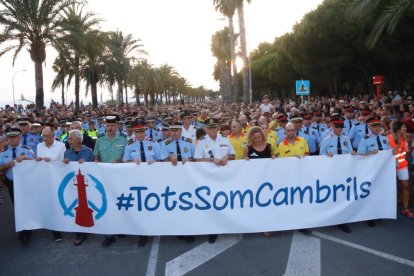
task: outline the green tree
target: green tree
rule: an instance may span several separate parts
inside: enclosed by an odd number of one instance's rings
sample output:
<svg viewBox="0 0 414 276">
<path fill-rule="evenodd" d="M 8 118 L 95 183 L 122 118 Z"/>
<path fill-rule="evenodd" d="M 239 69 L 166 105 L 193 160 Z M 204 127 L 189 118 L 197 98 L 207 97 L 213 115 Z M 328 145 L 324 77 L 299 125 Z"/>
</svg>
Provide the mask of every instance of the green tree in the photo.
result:
<svg viewBox="0 0 414 276">
<path fill-rule="evenodd" d="M 381 37 L 384 33 L 393 34 L 404 15 L 409 12 L 413 12 L 414 6 L 414 2 L 411 0 L 395 0 L 389 1 L 367 0 L 354 0 L 353 5 L 353 14 L 357 16 L 365 16 L 370 13 L 379 14 L 379 16 L 373 27 L 367 40 L 369 47 L 374 47 L 378 42 Z"/>
<path fill-rule="evenodd" d="M 49 45 L 55 46 L 59 33 L 58 22 L 62 11 L 76 0 L 0 0 L 1 9 L 0 12 L 0 23 L 3 27 L 0 37 L 0 45 L 8 41 L 12 44 L 6 47 L 0 52 L 0 56 L 7 52 L 14 50 L 13 65 L 17 56 L 22 49 L 27 46 L 31 59 L 34 63 L 35 67 L 36 109 L 43 109 L 44 103 L 43 74 L 42 65 L 46 57 L 46 46 Z"/>
<path fill-rule="evenodd" d="M 232 72 L 232 81 L 233 93 L 230 93 L 229 98 L 229 102 L 238 102 L 239 97 L 238 94 L 238 78 L 236 62 L 236 54 L 235 50 L 236 44 L 236 36 L 234 30 L 234 25 L 233 20 L 235 13 L 237 0 L 213 0 L 214 8 L 228 18 L 229 30 L 230 48 L 231 52 Z"/>
<path fill-rule="evenodd" d="M 229 41 L 228 37 L 229 31 L 229 27 L 224 28 L 224 29 L 213 34 L 211 41 L 211 48 L 213 56 L 217 58 L 217 65 L 215 71 L 219 72 L 220 90 L 222 98 L 222 103 L 228 103 L 229 101 L 230 88 L 231 76 L 231 55 Z M 217 76 L 216 72 L 214 75 Z"/>
</svg>

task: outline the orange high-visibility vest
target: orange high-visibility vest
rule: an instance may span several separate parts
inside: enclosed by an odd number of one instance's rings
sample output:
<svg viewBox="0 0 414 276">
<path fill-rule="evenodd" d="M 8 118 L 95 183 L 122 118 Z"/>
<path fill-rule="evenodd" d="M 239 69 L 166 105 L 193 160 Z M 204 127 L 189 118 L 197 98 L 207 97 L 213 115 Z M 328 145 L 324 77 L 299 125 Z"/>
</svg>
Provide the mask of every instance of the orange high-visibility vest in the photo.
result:
<svg viewBox="0 0 414 276">
<path fill-rule="evenodd" d="M 395 156 L 397 163 L 397 170 L 405 169 L 408 165 L 408 161 L 406 160 L 407 148 L 407 143 L 404 138 L 401 137 L 402 140 L 401 145 L 402 146 L 398 146 Z M 390 143 L 390 145 L 393 149 L 396 145 L 396 144 L 391 134 L 390 133 L 387 137 Z"/>
</svg>

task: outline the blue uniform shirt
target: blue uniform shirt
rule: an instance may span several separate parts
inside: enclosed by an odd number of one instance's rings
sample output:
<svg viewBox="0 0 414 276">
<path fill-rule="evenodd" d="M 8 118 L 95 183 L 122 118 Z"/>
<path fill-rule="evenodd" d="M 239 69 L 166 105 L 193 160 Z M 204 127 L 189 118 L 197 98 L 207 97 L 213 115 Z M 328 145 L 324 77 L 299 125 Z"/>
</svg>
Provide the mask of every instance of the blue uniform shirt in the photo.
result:
<svg viewBox="0 0 414 276">
<path fill-rule="evenodd" d="M 83 122 L 82 124 L 82 128 L 86 131 L 90 130 L 89 129 L 89 122 Z"/>
<path fill-rule="evenodd" d="M 278 136 L 278 144 L 277 142 L 278 146 L 285 138 L 285 129 L 281 127 L 277 129 L 276 132 Z"/>
<path fill-rule="evenodd" d="M 36 155 L 37 147 L 37 146 L 41 141 L 40 136 L 36 135 L 38 134 L 27 133 L 26 135 L 21 134 L 20 139 L 20 143 L 22 146 L 26 146 L 25 145 L 31 148 L 34 154 Z M 26 143 L 24 143 L 25 141 L 26 139 Z"/>
<path fill-rule="evenodd" d="M 342 154 L 350 154 L 353 150 L 350 139 L 347 136 L 343 135 L 339 136 L 335 135 L 336 134 L 331 134 L 331 135 L 321 142 L 320 151 L 319 155 L 326 155 L 327 153 L 331 153 L 334 155 L 338 155 L 338 137 L 339 137 L 340 144 L 342 152 Z"/>
<path fill-rule="evenodd" d="M 163 137 L 162 132 L 154 128 L 155 129 L 146 129 L 146 135 L 147 137 L 152 139 L 158 142 L 162 141 L 163 139 Z M 152 132 L 152 136 L 151 138 L 151 134 Z"/>
<path fill-rule="evenodd" d="M 319 143 L 320 143 L 320 137 L 318 132 L 317 129 L 316 129 L 312 127 L 303 126 L 301 130 L 306 134 L 307 134 L 309 138 L 307 141 L 309 148 L 311 153 L 315 153 L 317 151 Z M 302 137 L 304 136 L 299 136 Z"/>
<path fill-rule="evenodd" d="M 105 125 L 100 125 L 98 126 L 97 124 L 98 135 L 104 135 L 106 133 L 106 129 Z"/>
<path fill-rule="evenodd" d="M 158 143 L 152 139 L 148 138 L 146 138 L 142 141 L 144 150 L 146 161 L 155 161 L 162 160 L 161 157 L 161 152 L 160 147 Z M 135 142 L 126 146 L 124 152 L 123 157 L 123 161 L 132 161 L 137 159 L 141 159 L 141 145 L 139 140 L 136 140 Z"/>
<path fill-rule="evenodd" d="M 351 139 L 352 143 L 354 149 L 358 149 L 359 144 L 362 139 L 369 134 L 370 134 L 370 131 L 367 124 L 360 122 L 362 123 L 356 123 L 351 129 L 349 133 L 349 138 Z"/>
<path fill-rule="evenodd" d="M 345 130 L 346 128 L 347 133 L 349 133 L 353 126 L 357 124 L 357 121 L 354 119 L 349 120 L 349 119 L 345 117 L 344 124 Z"/>
<path fill-rule="evenodd" d="M 75 153 L 70 147 L 69 149 L 65 151 L 64 156 L 65 160 L 66 158 L 69 159 L 71 161 L 78 161 L 82 159 L 83 159 L 87 162 L 93 162 L 94 160 L 93 151 L 89 148 L 83 145 L 82 145 L 80 150 L 79 153 Z"/>
<path fill-rule="evenodd" d="M 179 140 L 175 140 L 172 138 L 170 138 L 161 142 L 161 159 L 164 160 L 171 154 L 177 156 L 177 141 L 179 146 L 182 160 L 183 159 L 188 158 L 192 158 L 194 157 L 195 149 L 193 142 L 192 144 L 192 139 L 186 138 L 181 136 Z"/>
<path fill-rule="evenodd" d="M 13 151 L 11 146 L 8 146 L 7 148 L 3 150 L 0 154 L 0 165 L 2 166 L 13 160 Z M 30 147 L 26 146 L 22 146 L 20 145 L 16 147 L 16 157 L 24 154 L 25 155 L 31 159 L 35 159 L 34 154 Z M 6 169 L 5 176 L 8 180 L 13 181 L 13 177 L 12 168 L 11 168 L 7 170 Z"/>
<path fill-rule="evenodd" d="M 313 122 L 311 126 L 317 130 L 320 137 L 322 133 L 328 129 L 328 126 L 327 125 L 323 123 L 319 123 L 319 124 L 315 122 Z"/>
<path fill-rule="evenodd" d="M 374 135 L 372 134 L 365 137 L 361 140 L 359 144 L 357 153 L 360 154 L 364 154 L 371 153 L 375 150 L 379 150 L 380 147 L 379 142 L 381 145 L 383 150 L 387 150 L 391 148 L 388 140 L 386 136 L 380 135 Z"/>
</svg>

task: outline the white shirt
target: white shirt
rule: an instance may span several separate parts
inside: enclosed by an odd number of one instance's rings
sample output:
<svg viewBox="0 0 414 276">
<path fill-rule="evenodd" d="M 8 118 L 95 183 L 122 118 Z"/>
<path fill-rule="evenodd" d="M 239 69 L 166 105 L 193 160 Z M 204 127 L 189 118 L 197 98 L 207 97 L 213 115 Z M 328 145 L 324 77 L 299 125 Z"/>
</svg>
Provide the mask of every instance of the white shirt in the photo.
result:
<svg viewBox="0 0 414 276">
<path fill-rule="evenodd" d="M 212 158 L 221 159 L 227 155 L 234 155 L 235 153 L 234 149 L 229 139 L 218 134 L 216 140 L 214 141 L 207 135 L 202 139 L 198 141 L 195 151 L 194 158 Z"/>
<path fill-rule="evenodd" d="M 55 140 L 53 144 L 48 148 L 45 144 L 45 142 L 39 143 L 37 146 L 37 157 L 43 158 L 47 157 L 51 159 L 53 161 L 63 161 L 64 157 L 64 152 L 65 154 L 66 149 L 64 144 Z"/>
<path fill-rule="evenodd" d="M 270 103 L 266 104 L 262 103 L 259 107 L 259 110 L 260 108 L 262 114 L 266 112 L 267 112 L 271 113 L 270 112 L 273 107 Z"/>
<path fill-rule="evenodd" d="M 195 144 L 196 138 L 196 132 L 197 128 L 195 126 L 191 125 L 190 125 L 187 131 L 184 127 L 183 125 L 182 128 L 182 135 L 183 137 L 192 139 L 193 143 L 194 144 Z"/>
</svg>

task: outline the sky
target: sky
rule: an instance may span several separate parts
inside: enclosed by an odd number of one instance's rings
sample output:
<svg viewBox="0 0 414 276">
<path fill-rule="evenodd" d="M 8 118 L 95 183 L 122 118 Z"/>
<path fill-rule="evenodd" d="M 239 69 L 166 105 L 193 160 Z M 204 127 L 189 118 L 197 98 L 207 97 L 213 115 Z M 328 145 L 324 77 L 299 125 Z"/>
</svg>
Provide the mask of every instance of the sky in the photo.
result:
<svg viewBox="0 0 414 276">
<path fill-rule="evenodd" d="M 218 90 L 219 86 L 212 76 L 213 68 L 216 61 L 211 52 L 211 37 L 217 31 L 227 26 L 228 22 L 221 14 L 215 11 L 212 0 L 119 0 L 115 1 L 103 0 L 89 0 L 85 9 L 94 13 L 100 18 L 104 20 L 100 25 L 102 31 L 120 30 L 125 34 L 131 34 L 136 39 L 140 39 L 144 50 L 149 54 L 145 57 L 156 66 L 167 64 L 174 67 L 194 87 L 203 86 L 209 89 Z M 245 4 L 245 21 L 248 50 L 254 50 L 261 42 L 273 42 L 275 38 L 291 31 L 293 26 L 300 21 L 305 14 L 315 9 L 324 0 L 252 0 L 249 5 Z M 13 83 L 16 104 L 28 102 L 20 102 L 22 93 L 25 99 L 35 101 L 35 93 L 34 65 L 27 51 L 22 50 L 13 67 L 12 62 L 13 52 L 0 57 L 0 106 L 13 103 Z M 49 103 L 51 99 L 60 101 L 61 89 L 51 92 L 51 85 L 55 74 L 51 68 L 57 52 L 51 47 L 47 47 L 47 59 L 44 65 L 44 81 L 45 103 Z M 104 101 L 110 98 L 108 90 L 104 88 L 98 88 L 99 98 L 101 93 Z M 90 95 L 85 98 L 85 86 L 81 84 L 81 99 L 85 104 L 90 102 Z M 73 84 L 66 93 L 69 100 L 74 100 L 74 89 Z M 235 27 L 238 32 L 237 16 L 235 17 Z"/>
</svg>

